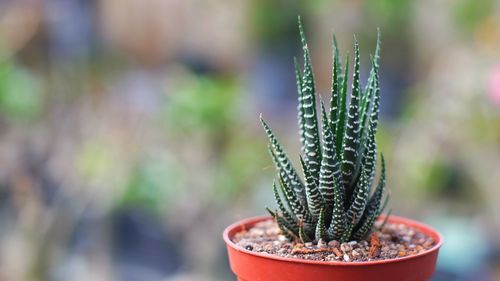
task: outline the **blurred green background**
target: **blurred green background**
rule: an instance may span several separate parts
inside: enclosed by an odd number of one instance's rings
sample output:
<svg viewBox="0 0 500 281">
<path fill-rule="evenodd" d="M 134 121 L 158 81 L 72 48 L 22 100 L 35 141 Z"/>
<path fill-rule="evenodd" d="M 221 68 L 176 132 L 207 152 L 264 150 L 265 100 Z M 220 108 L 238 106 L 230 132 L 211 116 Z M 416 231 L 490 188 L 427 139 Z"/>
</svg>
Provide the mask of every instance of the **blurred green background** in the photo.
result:
<svg viewBox="0 0 500 281">
<path fill-rule="evenodd" d="M 422 220 L 438 228 L 446 238 L 434 280 L 500 280 L 500 56 L 500 2 L 495 0 L 416 1 L 402 0 L 357 1 L 208 0 L 0 0 L 0 238 L 0 281 L 68 280 L 185 281 L 235 280 L 229 269 L 221 233 L 225 226 L 239 219 L 264 213 L 264 206 L 274 206 L 271 189 L 274 171 L 266 150 L 266 138 L 258 123 L 258 113 L 263 113 L 295 159 L 299 149 L 296 120 L 296 94 L 292 58 L 300 55 L 296 15 L 302 16 L 310 42 L 319 92 L 326 98 L 329 91 L 332 32 L 336 34 L 343 52 L 352 51 L 353 33 L 361 41 L 363 80 L 367 77 L 370 55 L 374 50 L 377 26 L 382 29 L 381 83 L 382 87 L 381 126 L 377 139 L 387 158 L 392 213 Z"/>
</svg>

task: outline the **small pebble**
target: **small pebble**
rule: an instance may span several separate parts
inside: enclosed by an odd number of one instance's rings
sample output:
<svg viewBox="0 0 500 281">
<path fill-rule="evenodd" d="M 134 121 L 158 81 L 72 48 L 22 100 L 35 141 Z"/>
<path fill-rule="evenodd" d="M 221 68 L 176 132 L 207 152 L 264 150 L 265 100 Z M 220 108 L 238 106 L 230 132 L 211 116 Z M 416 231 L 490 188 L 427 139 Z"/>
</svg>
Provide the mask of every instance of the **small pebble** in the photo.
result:
<svg viewBox="0 0 500 281">
<path fill-rule="evenodd" d="M 320 239 L 317 244 L 318 248 L 325 248 L 327 247 L 327 243 L 321 239 Z"/>
<path fill-rule="evenodd" d="M 259 236 L 261 236 L 265 234 L 265 232 L 261 229 L 254 229 L 256 228 L 252 229 L 252 234 Z"/>
<path fill-rule="evenodd" d="M 404 236 L 403 235 L 402 240 L 406 242 L 411 242 L 411 237 L 409 236 Z"/>
<path fill-rule="evenodd" d="M 348 255 L 346 254 L 344 254 L 343 258 L 345 262 L 346 260 L 346 262 L 350 261 L 350 259 Z"/>
<path fill-rule="evenodd" d="M 344 252 L 348 252 L 352 250 L 351 244 L 350 246 L 348 243 L 343 243 L 340 245 L 340 249 Z"/>
</svg>

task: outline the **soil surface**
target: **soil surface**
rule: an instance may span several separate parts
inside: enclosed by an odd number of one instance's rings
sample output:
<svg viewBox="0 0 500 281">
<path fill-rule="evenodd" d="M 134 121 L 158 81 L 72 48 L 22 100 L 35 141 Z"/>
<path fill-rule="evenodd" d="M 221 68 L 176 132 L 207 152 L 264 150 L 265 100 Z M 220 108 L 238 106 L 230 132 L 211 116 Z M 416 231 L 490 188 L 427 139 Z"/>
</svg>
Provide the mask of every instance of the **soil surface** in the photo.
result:
<svg viewBox="0 0 500 281">
<path fill-rule="evenodd" d="M 272 220 L 268 220 L 257 223 L 253 228 L 238 233 L 233 237 L 233 242 L 242 247 L 251 251 L 271 254 L 289 258 L 296 258 L 310 260 L 331 261 L 357 262 L 383 260 L 399 258 L 416 254 L 427 250 L 431 248 L 435 245 L 435 241 L 430 237 L 415 229 L 402 224 L 394 224 L 388 223 L 380 230 L 374 231 L 367 240 L 346 242 L 341 244 L 337 241 L 330 241 L 328 244 L 320 240 L 318 243 L 305 243 L 305 244 L 288 241 L 282 234 L 276 223 Z"/>
</svg>

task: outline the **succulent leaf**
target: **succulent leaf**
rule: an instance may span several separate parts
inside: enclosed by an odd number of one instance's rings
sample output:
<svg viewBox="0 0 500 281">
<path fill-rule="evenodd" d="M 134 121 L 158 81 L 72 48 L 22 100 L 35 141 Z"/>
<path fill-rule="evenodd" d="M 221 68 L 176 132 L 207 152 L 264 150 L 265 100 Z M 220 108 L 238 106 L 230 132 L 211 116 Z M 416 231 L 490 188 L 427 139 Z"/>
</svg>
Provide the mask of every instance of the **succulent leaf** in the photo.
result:
<svg viewBox="0 0 500 281">
<path fill-rule="evenodd" d="M 349 57 L 347 54 L 345 61 L 344 74 L 342 77 L 342 86 L 339 99 L 338 120 L 336 125 L 335 138 L 336 139 L 335 144 L 338 155 L 343 159 L 343 147 L 342 143 L 343 143 L 346 124 L 347 98 L 347 90 L 349 67 Z"/>
<path fill-rule="evenodd" d="M 287 222 L 282 217 L 277 214 L 277 211 L 274 212 L 268 208 L 266 208 L 266 209 L 270 215 L 274 218 L 277 224 L 283 235 L 290 240 L 296 240 L 297 238 L 297 236 L 293 233 L 297 231 L 294 231 L 290 230 L 286 225 L 287 225 Z"/>
<path fill-rule="evenodd" d="M 305 206 L 300 203 L 290 186 L 285 182 L 282 176 L 280 176 L 280 184 L 281 190 L 285 196 L 286 200 L 292 211 L 299 220 L 304 220 L 305 223 L 309 226 L 310 224 L 314 224 L 314 220 Z"/>
<path fill-rule="evenodd" d="M 284 220 L 285 220 L 289 229 L 296 232 L 297 231 L 297 227 L 296 227 L 298 223 L 296 218 L 292 216 L 292 215 L 289 210 L 289 206 L 285 207 L 285 205 L 282 200 L 281 196 L 279 193 L 278 188 L 276 182 L 273 182 L 273 191 L 275 199 L 278 205 L 279 210 L 280 210 Z"/>
<path fill-rule="evenodd" d="M 299 176 L 293 166 L 289 158 L 284 151 L 282 147 L 272 131 L 265 121 L 260 117 L 261 123 L 267 135 L 271 145 L 271 151 L 275 164 L 277 167 L 279 172 L 283 177 L 285 182 L 289 184 L 293 189 L 294 192 L 300 203 L 306 206 L 306 197 L 304 185 L 302 183 Z"/>
<path fill-rule="evenodd" d="M 318 221 L 316 225 L 315 234 L 315 238 L 318 242 L 321 238 L 321 240 L 324 240 L 326 236 L 325 217 L 325 210 L 323 209 L 322 208 L 318 217 Z"/>
<path fill-rule="evenodd" d="M 294 59 L 294 63 L 296 80 L 298 95 L 298 107 L 297 105 L 298 113 L 298 121 L 300 138 L 301 148 L 302 153 L 305 153 L 305 125 L 304 110 L 302 106 L 302 82 L 303 84 L 302 78 L 302 74 L 297 60 L 295 56 Z"/>
<path fill-rule="evenodd" d="M 334 145 L 333 135 L 323 103 L 321 101 L 322 117 L 323 141 L 323 156 L 320 170 L 319 189 L 325 201 L 327 209 L 331 209 L 333 206 L 334 196 L 334 192 L 335 184 L 338 184 L 341 179 L 341 169 L 340 164 L 337 158 Z"/>
<path fill-rule="evenodd" d="M 319 180 L 319 176 L 321 157 L 320 137 L 319 136 L 318 122 L 316 110 L 316 96 L 312 64 L 310 54 L 302 25 L 299 17 L 299 27 L 304 57 L 304 71 L 302 79 L 301 93 L 299 103 L 303 111 L 304 121 L 304 135 L 305 139 L 303 144 L 304 148 L 304 159 L 308 166 L 317 184 Z"/>
<path fill-rule="evenodd" d="M 360 124 L 359 115 L 360 95 L 359 72 L 360 65 L 359 50 L 359 45 L 356 39 L 355 42 L 355 54 L 354 73 L 351 94 L 347 116 L 345 133 L 342 146 L 343 153 L 342 166 L 344 183 L 351 183 L 354 176 L 356 162 L 358 155 L 359 136 Z M 348 189 L 351 193 L 352 185 Z"/>
<path fill-rule="evenodd" d="M 299 226 L 299 238 L 302 243 L 304 243 L 311 242 L 311 238 L 309 238 L 309 237 L 305 232 L 304 224 L 302 222 Z"/>
<path fill-rule="evenodd" d="M 305 180 L 305 187 L 308 206 L 311 213 L 317 219 L 324 204 L 324 201 L 322 196 L 315 181 L 306 164 L 302 157 L 300 157 L 301 166 L 304 172 Z"/>
<path fill-rule="evenodd" d="M 339 55 L 339 51 L 337 41 L 335 36 L 333 36 L 333 42 L 334 48 L 333 53 L 332 76 L 331 98 L 330 101 L 330 118 L 331 122 L 330 123 L 331 130 L 334 134 L 336 131 L 336 129 L 339 122 L 339 109 L 341 105 L 340 102 L 341 92 L 342 74 Z"/>
</svg>

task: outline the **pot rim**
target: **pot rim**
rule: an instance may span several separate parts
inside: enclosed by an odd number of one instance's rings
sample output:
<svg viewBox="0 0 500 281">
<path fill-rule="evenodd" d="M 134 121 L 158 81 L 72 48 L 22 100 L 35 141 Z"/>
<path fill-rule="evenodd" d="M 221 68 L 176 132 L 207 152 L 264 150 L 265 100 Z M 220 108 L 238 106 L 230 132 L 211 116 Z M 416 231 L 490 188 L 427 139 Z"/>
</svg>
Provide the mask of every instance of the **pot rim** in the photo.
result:
<svg viewBox="0 0 500 281">
<path fill-rule="evenodd" d="M 437 230 L 423 223 L 403 217 L 391 215 L 388 219 L 388 222 L 405 224 L 418 229 L 421 231 L 426 230 L 432 234 L 425 233 L 427 235 L 432 236 L 433 239 L 437 240 L 435 245 L 431 248 L 423 252 L 414 255 L 385 260 L 354 262 L 326 261 L 308 260 L 296 258 L 288 258 L 266 253 L 261 253 L 250 251 L 234 243 L 229 236 L 229 233 L 234 229 L 246 224 L 258 222 L 273 219 L 269 216 L 257 216 L 237 221 L 226 228 L 223 233 L 223 239 L 227 245 L 237 251 L 262 258 L 295 263 L 331 266 L 345 266 L 349 267 L 356 266 L 364 266 L 403 262 L 407 260 L 414 259 L 427 255 L 438 250 L 443 245 L 443 237 Z M 386 216 L 382 215 L 378 219 L 382 219 Z"/>
</svg>

